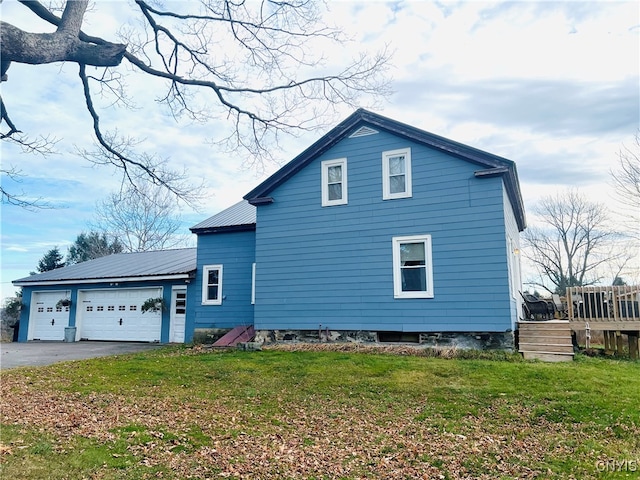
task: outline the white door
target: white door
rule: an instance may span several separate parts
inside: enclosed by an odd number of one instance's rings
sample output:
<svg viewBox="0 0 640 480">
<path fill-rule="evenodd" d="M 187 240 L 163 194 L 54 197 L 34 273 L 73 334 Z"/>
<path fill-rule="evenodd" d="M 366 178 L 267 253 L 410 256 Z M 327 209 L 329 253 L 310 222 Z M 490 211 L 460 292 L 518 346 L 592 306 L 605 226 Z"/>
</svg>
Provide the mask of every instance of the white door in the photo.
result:
<svg viewBox="0 0 640 480">
<path fill-rule="evenodd" d="M 69 322 L 69 307 L 55 307 L 58 301 L 69 296 L 69 291 L 53 291 L 51 292 L 33 292 L 31 298 L 31 304 L 29 321 L 28 340 L 64 340 L 65 327 L 67 327 Z"/>
<path fill-rule="evenodd" d="M 148 298 L 162 297 L 162 287 L 152 288 L 117 288 L 106 290 L 88 290 L 79 292 L 78 296 L 79 338 L 90 340 L 117 341 L 138 341 L 151 342 L 160 341 L 162 318 L 162 312 L 141 312 L 141 306 Z"/>
<path fill-rule="evenodd" d="M 173 287 L 172 292 L 170 323 L 170 329 L 169 342 L 176 343 L 184 343 L 185 339 L 186 300 L 187 291 L 185 287 Z"/>
</svg>

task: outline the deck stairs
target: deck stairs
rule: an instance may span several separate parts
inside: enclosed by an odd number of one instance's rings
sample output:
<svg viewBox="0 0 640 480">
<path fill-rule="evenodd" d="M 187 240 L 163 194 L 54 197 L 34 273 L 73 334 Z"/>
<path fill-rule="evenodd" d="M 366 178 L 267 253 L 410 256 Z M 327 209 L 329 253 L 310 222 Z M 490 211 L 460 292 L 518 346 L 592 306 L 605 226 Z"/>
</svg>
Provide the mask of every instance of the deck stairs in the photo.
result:
<svg viewBox="0 0 640 480">
<path fill-rule="evenodd" d="M 519 351 L 525 359 L 535 359 L 543 361 L 552 362 L 573 361 L 574 353 L 572 342 L 572 332 L 568 321 L 558 320 L 549 320 L 547 321 L 522 321 L 518 323 L 519 329 Z"/>
<path fill-rule="evenodd" d="M 213 345 L 215 347 L 228 347 L 237 346 L 238 343 L 251 341 L 254 337 L 255 333 L 254 327 L 251 325 L 249 326 L 238 326 L 234 328 L 228 332 L 223 336 L 216 341 Z"/>
</svg>

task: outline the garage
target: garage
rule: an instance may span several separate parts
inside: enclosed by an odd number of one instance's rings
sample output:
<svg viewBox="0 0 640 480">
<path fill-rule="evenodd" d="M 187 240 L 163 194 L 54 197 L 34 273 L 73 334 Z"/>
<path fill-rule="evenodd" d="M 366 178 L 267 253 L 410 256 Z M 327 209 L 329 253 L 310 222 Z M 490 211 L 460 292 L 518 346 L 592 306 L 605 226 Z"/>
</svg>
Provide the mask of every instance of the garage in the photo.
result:
<svg viewBox="0 0 640 480">
<path fill-rule="evenodd" d="M 78 291 L 77 338 L 84 340 L 159 342 L 161 338 L 162 318 L 162 312 L 142 312 L 141 307 L 147 299 L 152 298 L 162 297 L 162 287 L 151 288 L 123 288 L 99 290 L 82 290 Z"/>
<path fill-rule="evenodd" d="M 24 307 L 21 312 L 18 341 L 40 340 L 75 341 L 83 340 L 149 342 L 185 342 L 187 288 L 196 276 L 196 248 L 177 249 L 115 254 L 102 257 L 21 278 L 12 282 L 16 286 L 22 288 Z M 142 306 L 147 300 L 162 298 L 162 308 L 155 312 L 142 312 Z M 67 307 L 56 307 L 61 299 L 68 299 Z"/>
<path fill-rule="evenodd" d="M 65 291 L 59 291 L 37 292 L 32 292 L 31 303 L 31 321 L 29 324 L 29 329 L 28 340 L 64 340 L 65 329 L 68 325 L 69 319 L 69 307 L 57 306 L 58 301 L 64 298 L 68 298 L 69 292 Z"/>
</svg>

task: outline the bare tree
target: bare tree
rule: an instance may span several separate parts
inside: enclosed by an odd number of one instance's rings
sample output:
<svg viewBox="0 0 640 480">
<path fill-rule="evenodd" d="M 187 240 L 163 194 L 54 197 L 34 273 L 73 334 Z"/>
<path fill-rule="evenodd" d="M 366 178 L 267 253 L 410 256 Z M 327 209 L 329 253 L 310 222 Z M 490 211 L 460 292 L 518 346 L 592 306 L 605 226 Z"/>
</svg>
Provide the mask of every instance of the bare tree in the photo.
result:
<svg viewBox="0 0 640 480">
<path fill-rule="evenodd" d="M 139 188 L 130 187 L 125 190 L 111 195 L 106 199 L 98 203 L 96 209 L 97 220 L 94 227 L 113 238 L 117 237 L 122 244 L 125 251 L 134 252 L 164 249 L 185 245 L 188 240 L 185 235 L 178 233 L 183 229 L 176 200 L 167 190 L 160 187 L 147 184 L 143 184 Z"/>
<path fill-rule="evenodd" d="M 636 240 L 640 240 L 640 130 L 635 135 L 634 144 L 630 147 L 624 145 L 618 153 L 619 161 L 617 169 L 611 171 L 615 192 L 619 202 L 630 209 L 623 214 L 623 221 L 630 235 Z"/>
<path fill-rule="evenodd" d="M 567 287 L 595 284 L 601 280 L 603 266 L 617 264 L 622 269 L 620 262 L 623 255 L 613 249 L 615 235 L 607 226 L 607 211 L 603 204 L 590 202 L 576 191 L 571 190 L 564 193 L 542 199 L 535 210 L 543 226 L 528 228 L 524 233 L 524 255 L 535 267 L 539 275 L 539 279 L 527 282 L 553 293 L 564 293 Z"/>
<path fill-rule="evenodd" d="M 281 134 L 301 132 L 322 126 L 322 120 L 330 121 L 337 105 L 356 106 L 362 96 L 380 97 L 390 93 L 383 75 L 389 60 L 386 50 L 371 56 L 362 54 L 335 73 L 326 73 L 323 62 L 327 59 L 310 54 L 316 42 L 329 42 L 333 59 L 346 40 L 341 32 L 323 25 L 318 6 L 311 0 L 249 2 L 225 0 L 201 0 L 195 10 L 192 2 L 174 2 L 171 10 L 153 6 L 151 1 L 135 0 L 131 13 L 139 18 L 140 30 L 121 30 L 114 41 L 88 34 L 83 29 L 88 12 L 88 0 L 66 1 L 61 15 L 36 0 L 20 0 L 33 14 L 56 28 L 53 33 L 31 33 L 3 21 L 0 25 L 2 81 L 8 81 L 8 70 L 12 62 L 36 65 L 55 62 L 75 63 L 96 142 L 95 150 L 82 149 L 78 152 L 92 163 L 117 166 L 122 172 L 124 181 L 136 184 L 145 179 L 163 186 L 183 200 L 193 201 L 194 187 L 188 182 L 186 173 L 172 170 L 167 159 L 135 150 L 137 139 L 113 129 L 103 130 L 92 87 L 122 106 L 134 106 L 128 95 L 124 77 L 132 70 L 164 81 L 166 90 L 157 98 L 176 119 L 184 117 L 191 121 L 204 122 L 214 119 L 226 119 L 229 127 L 226 133 L 213 141 L 233 151 L 244 150 L 255 163 L 268 159 Z M 2 139 L 19 143 L 27 148 L 39 148 L 38 140 L 32 141 L 21 132 L 10 116 L 3 99 L 1 117 L 3 126 Z M 97 74 L 89 74 L 88 67 L 98 67 Z M 100 4 L 96 2 L 95 9 L 99 15 Z"/>
</svg>

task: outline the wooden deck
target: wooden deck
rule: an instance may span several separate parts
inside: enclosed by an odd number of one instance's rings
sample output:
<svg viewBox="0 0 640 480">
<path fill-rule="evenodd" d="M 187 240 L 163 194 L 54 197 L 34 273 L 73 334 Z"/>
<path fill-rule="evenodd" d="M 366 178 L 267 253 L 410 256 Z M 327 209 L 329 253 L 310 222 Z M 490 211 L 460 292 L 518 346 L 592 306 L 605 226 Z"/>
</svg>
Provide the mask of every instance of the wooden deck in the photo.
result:
<svg viewBox="0 0 640 480">
<path fill-rule="evenodd" d="M 567 288 L 566 297 L 562 299 L 555 295 L 553 300 L 544 300 L 555 305 L 555 320 L 527 321 L 519 321 L 519 350 L 525 358 L 549 361 L 568 361 L 573 359 L 572 332 L 581 332 L 585 334 L 587 349 L 593 331 L 603 331 L 605 352 L 621 356 L 628 354 L 632 359 L 638 359 L 640 355 L 640 286 L 589 286 Z"/>
<path fill-rule="evenodd" d="M 567 289 L 565 315 L 572 330 L 578 332 L 604 331 L 605 351 L 622 355 L 624 351 L 624 344 L 628 343 L 629 356 L 633 359 L 638 359 L 638 345 L 640 334 L 640 286 L 590 286 L 586 287 L 571 287 Z M 623 341 L 626 335 L 627 342 Z"/>
</svg>

